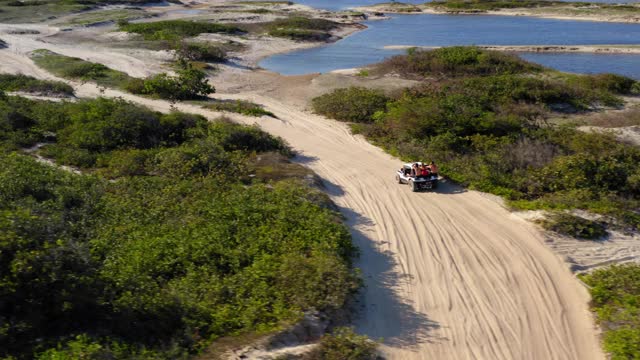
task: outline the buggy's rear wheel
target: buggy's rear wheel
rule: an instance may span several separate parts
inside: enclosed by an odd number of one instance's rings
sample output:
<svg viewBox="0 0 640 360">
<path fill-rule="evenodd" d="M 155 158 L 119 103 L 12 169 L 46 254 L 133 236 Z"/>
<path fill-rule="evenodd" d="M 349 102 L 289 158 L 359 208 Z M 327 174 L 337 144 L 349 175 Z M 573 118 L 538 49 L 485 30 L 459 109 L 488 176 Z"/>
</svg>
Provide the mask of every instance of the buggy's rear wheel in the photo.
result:
<svg viewBox="0 0 640 360">
<path fill-rule="evenodd" d="M 395 179 L 398 184 L 402 184 L 402 182 L 401 178 L 397 173 L 395 176 Z"/>
<path fill-rule="evenodd" d="M 411 189 L 413 192 L 417 192 L 418 191 L 418 187 L 413 180 L 409 180 L 409 182 L 408 183 L 411 188 Z"/>
</svg>

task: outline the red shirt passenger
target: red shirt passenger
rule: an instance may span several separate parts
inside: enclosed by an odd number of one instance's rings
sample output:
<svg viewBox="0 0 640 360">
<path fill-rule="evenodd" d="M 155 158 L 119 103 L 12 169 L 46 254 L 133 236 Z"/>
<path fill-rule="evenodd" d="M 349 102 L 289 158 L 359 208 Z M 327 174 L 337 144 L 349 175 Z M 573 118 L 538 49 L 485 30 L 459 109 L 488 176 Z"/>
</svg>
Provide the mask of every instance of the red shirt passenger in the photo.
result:
<svg viewBox="0 0 640 360">
<path fill-rule="evenodd" d="M 423 164 L 420 167 L 420 174 L 423 176 L 427 176 L 429 175 L 429 171 L 428 167 Z"/>
</svg>

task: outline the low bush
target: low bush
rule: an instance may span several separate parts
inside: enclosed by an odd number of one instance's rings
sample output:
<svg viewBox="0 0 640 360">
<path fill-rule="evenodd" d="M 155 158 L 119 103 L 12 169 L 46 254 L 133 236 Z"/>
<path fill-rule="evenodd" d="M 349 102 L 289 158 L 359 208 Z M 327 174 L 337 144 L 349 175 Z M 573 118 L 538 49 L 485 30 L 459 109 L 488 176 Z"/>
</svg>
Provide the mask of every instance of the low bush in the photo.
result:
<svg viewBox="0 0 640 360">
<path fill-rule="evenodd" d="M 546 229 L 565 235 L 581 239 L 600 239 L 607 235 L 606 227 L 600 222 L 590 220 L 563 212 L 551 214 L 547 219 L 541 221 L 542 226 Z"/>
<path fill-rule="evenodd" d="M 50 159 L 55 159 L 56 163 L 63 165 L 68 165 L 83 168 L 89 168 L 95 165 L 97 158 L 96 154 L 89 150 L 72 146 L 68 146 L 57 144 L 49 144 L 42 147 L 39 152 L 43 156 Z"/>
<path fill-rule="evenodd" d="M 259 8 L 255 9 L 250 9 L 245 11 L 249 13 L 262 14 L 268 14 L 273 13 L 273 11 L 265 8 Z"/>
<path fill-rule="evenodd" d="M 266 110 L 261 106 L 257 104 L 247 101 L 242 100 L 228 101 L 224 101 L 220 100 L 212 103 L 208 103 L 202 107 L 216 111 L 221 111 L 237 113 L 244 115 L 251 116 L 259 117 L 263 116 L 276 117 L 272 112 Z"/>
<path fill-rule="evenodd" d="M 28 76 L 20 74 L 16 75 L 6 74 L 0 74 L 0 90 L 7 91 L 19 91 L 48 96 L 71 96 L 75 93 L 73 87 L 65 83 L 58 81 L 53 81 L 41 80 Z"/>
<path fill-rule="evenodd" d="M 209 84 L 206 73 L 199 69 L 195 69 L 191 63 L 183 61 L 180 64 L 181 69 L 177 71 L 177 76 L 171 76 L 165 73 L 159 74 L 140 81 L 129 82 L 126 89 L 132 93 L 150 95 L 163 99 L 176 100 L 186 100 L 199 99 L 215 92 L 215 88 Z"/>
<path fill-rule="evenodd" d="M 99 85 L 108 87 L 123 88 L 133 79 L 125 73 L 108 68 L 104 65 L 87 61 L 77 58 L 62 55 L 46 50 L 41 49 L 33 52 L 31 57 L 36 64 L 46 70 L 58 76 L 69 79 L 87 81 L 94 81 Z"/>
<path fill-rule="evenodd" d="M 300 41 L 326 41 L 332 36 L 326 32 L 318 31 L 301 29 L 283 28 L 281 29 L 274 29 L 269 31 L 268 33 L 270 36 L 286 38 L 293 40 Z"/>
<path fill-rule="evenodd" d="M 640 358 L 640 309 L 640 264 L 624 264 L 598 269 L 589 274 L 581 276 L 582 280 L 589 286 L 592 299 L 591 306 L 597 317 L 598 322 L 604 328 L 603 344 L 606 351 L 611 354 L 611 359 L 635 359 Z"/>
<path fill-rule="evenodd" d="M 447 47 L 428 51 L 413 49 L 408 50 L 406 55 L 394 56 L 384 61 L 375 68 L 379 72 L 393 72 L 411 78 L 423 78 L 431 76 L 455 76 L 520 74 L 525 73 L 540 72 L 543 68 L 539 65 L 527 62 L 516 56 L 504 53 L 484 51 L 475 47 L 458 46 L 456 47 Z"/>
<path fill-rule="evenodd" d="M 440 0 L 425 4 L 431 7 L 456 11 L 482 10 L 482 11 L 517 8 L 527 8 L 546 7 L 562 5 L 566 5 L 565 3 L 556 1 L 538 0 L 515 0 L 473 0 L 469 1 L 451 0 Z"/>
<path fill-rule="evenodd" d="M 324 335 L 321 339 L 317 348 L 313 350 L 308 354 L 303 356 L 303 360 L 374 360 L 379 358 L 377 354 L 377 344 L 365 336 L 356 334 L 351 328 L 343 328 L 335 328 L 331 334 Z"/>
<path fill-rule="evenodd" d="M 191 61 L 221 62 L 225 62 L 227 60 L 227 56 L 226 52 L 222 46 L 206 43 L 192 43 L 183 43 L 178 46 L 176 50 L 176 53 L 179 58 Z"/>
<path fill-rule="evenodd" d="M 288 18 L 276 20 L 267 24 L 266 27 L 269 35 L 271 36 L 288 38 L 293 40 L 306 41 L 325 41 L 331 37 L 330 30 L 337 28 L 339 24 L 330 20 L 310 18 L 298 16 L 294 16 Z"/>
<path fill-rule="evenodd" d="M 176 71 L 178 76 L 173 76 L 163 73 L 144 79 L 133 78 L 124 73 L 113 70 L 103 65 L 85 61 L 81 59 L 64 56 L 45 50 L 36 50 L 32 57 L 36 64 L 59 76 L 77 80 L 94 81 L 99 85 L 120 88 L 135 94 L 149 95 L 171 100 L 178 100 L 199 99 L 215 92 L 215 88 L 209 84 L 205 74 L 202 70 L 196 69 L 185 59 L 179 60 L 180 69 Z"/>
<path fill-rule="evenodd" d="M 188 37 L 193 37 L 203 33 L 215 33 L 238 34 L 243 32 L 239 28 L 231 25 L 203 22 L 180 20 L 168 20 L 161 21 L 138 23 L 132 23 L 120 22 L 119 29 L 126 32 L 140 34 L 147 40 L 179 40 Z"/>
<path fill-rule="evenodd" d="M 247 5 L 264 6 L 289 6 L 294 4 L 294 2 L 290 1 L 285 1 L 276 0 L 272 1 L 241 1 L 237 3 Z"/>
<path fill-rule="evenodd" d="M 390 99 L 384 95 L 381 91 L 358 87 L 352 87 L 337 90 L 313 99 L 312 105 L 315 112 L 338 120 L 352 122 L 369 122 L 373 121 L 373 115 L 386 109 L 386 104 Z"/>
<path fill-rule="evenodd" d="M 605 74 L 585 75 L 580 75 L 568 76 L 566 81 L 570 85 L 574 85 L 581 88 L 587 88 L 606 91 L 617 94 L 624 95 L 631 95 L 634 87 L 637 83 L 635 80 L 627 77 L 615 74 L 603 73 Z"/>
<path fill-rule="evenodd" d="M 303 17 L 301 16 L 294 16 L 275 20 L 268 25 L 272 29 L 288 28 L 310 30 L 315 30 L 328 31 L 336 28 L 340 25 L 333 21 L 328 20 L 324 19 Z"/>
</svg>

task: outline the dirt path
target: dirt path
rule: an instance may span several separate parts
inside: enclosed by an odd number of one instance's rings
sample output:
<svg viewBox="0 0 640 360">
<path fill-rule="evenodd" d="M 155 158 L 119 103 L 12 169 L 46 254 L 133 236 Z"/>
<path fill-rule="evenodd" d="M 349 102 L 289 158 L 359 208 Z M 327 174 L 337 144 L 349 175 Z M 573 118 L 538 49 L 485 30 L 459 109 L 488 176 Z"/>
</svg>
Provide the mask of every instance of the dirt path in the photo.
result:
<svg viewBox="0 0 640 360">
<path fill-rule="evenodd" d="M 284 138 L 300 153 L 296 160 L 308 166 L 324 179 L 329 193 L 345 215 L 361 254 L 357 264 L 362 270 L 365 283 L 359 316 L 355 324 L 358 331 L 375 338 L 384 338 L 383 352 L 392 359 L 603 359 L 592 318 L 587 308 L 588 294 L 569 271 L 566 265 L 544 245 L 542 237 L 530 224 L 514 216 L 483 194 L 445 184 L 435 193 L 413 194 L 408 188 L 394 183 L 392 175 L 401 162 L 349 132 L 345 125 L 302 111 L 297 107 L 267 96 L 245 95 L 219 96 L 248 99 L 262 104 L 280 119 L 231 116 L 235 120 L 246 123 L 259 123 L 266 131 Z M 20 72 L 40 77 L 50 77 L 33 65 L 29 59 L 10 50 L 0 50 L 0 71 Z M 105 90 L 104 96 L 119 96 L 165 112 L 171 107 L 167 102 L 141 98 L 112 90 Z M 77 86 L 78 96 L 96 96 L 101 94 L 94 85 Z M 213 116 L 217 115 L 194 106 L 178 105 L 179 109 Z"/>
</svg>

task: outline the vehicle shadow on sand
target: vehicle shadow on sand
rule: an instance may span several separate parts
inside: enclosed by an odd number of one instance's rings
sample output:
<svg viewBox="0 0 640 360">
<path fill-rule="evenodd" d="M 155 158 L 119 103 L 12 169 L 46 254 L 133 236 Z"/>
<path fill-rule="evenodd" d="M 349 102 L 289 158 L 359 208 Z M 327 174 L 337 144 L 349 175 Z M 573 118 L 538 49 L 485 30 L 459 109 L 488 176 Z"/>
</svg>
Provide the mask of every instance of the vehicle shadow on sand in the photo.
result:
<svg viewBox="0 0 640 360">
<path fill-rule="evenodd" d="M 356 331 L 366 335 L 375 340 L 382 340 L 383 344 L 393 347 L 401 347 L 409 349 L 422 343 L 444 340 L 433 335 L 432 331 L 441 327 L 438 323 L 429 319 L 427 315 L 414 309 L 413 304 L 406 302 L 398 296 L 397 290 L 413 280 L 412 275 L 400 273 L 396 262 L 391 251 L 384 250 L 385 242 L 381 242 L 377 245 L 362 231 L 373 224 L 371 220 L 347 208 L 339 207 L 340 212 L 346 217 L 346 223 L 350 229 L 354 243 L 359 249 L 360 256 L 355 262 L 355 266 L 362 270 L 362 278 L 365 285 L 357 299 L 357 311 L 354 321 Z"/>
<path fill-rule="evenodd" d="M 467 192 L 465 188 L 449 180 L 441 178 L 438 183 L 438 187 L 431 192 L 442 194 L 459 194 Z"/>
<path fill-rule="evenodd" d="M 296 152 L 294 157 L 291 160 L 295 163 L 296 163 L 307 166 L 312 163 L 318 160 L 317 156 L 312 156 L 306 155 L 301 152 Z M 326 179 L 322 179 L 323 181 Z"/>
</svg>

